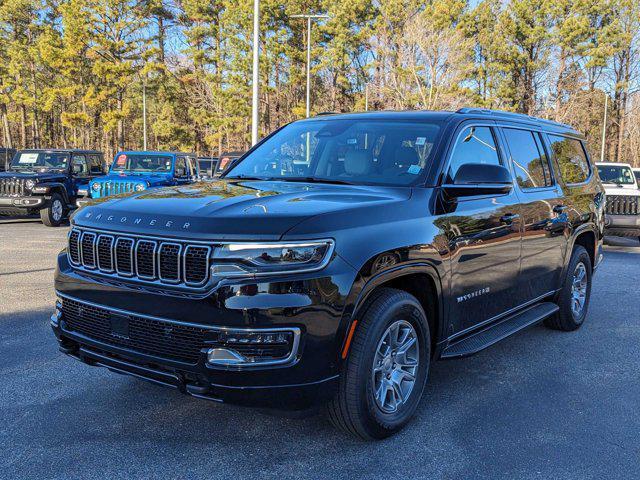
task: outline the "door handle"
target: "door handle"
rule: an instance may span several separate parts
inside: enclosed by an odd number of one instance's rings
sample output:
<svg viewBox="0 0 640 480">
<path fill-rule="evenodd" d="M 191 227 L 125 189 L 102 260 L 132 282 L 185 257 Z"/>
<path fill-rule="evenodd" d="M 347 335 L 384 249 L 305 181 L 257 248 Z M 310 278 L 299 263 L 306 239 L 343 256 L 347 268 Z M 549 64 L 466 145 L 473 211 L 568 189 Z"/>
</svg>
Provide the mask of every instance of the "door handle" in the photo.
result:
<svg viewBox="0 0 640 480">
<path fill-rule="evenodd" d="M 518 214 L 505 214 L 504 216 L 500 217 L 500 222 L 506 224 L 512 224 L 514 220 L 518 219 L 521 216 Z"/>
<path fill-rule="evenodd" d="M 558 204 L 560 205 L 555 205 L 553 208 L 553 212 L 557 214 L 559 214 L 564 213 L 564 212 L 567 208 L 567 206 L 566 205 L 562 205 Z"/>
</svg>

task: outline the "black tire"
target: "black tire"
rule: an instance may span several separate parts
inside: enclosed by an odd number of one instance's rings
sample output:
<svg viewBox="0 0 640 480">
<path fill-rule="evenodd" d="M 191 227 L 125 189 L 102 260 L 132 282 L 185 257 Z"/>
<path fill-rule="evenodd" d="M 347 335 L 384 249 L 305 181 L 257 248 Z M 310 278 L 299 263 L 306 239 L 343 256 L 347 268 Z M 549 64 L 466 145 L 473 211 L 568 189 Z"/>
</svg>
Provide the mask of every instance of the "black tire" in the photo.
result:
<svg viewBox="0 0 640 480">
<path fill-rule="evenodd" d="M 340 381 L 337 394 L 327 405 L 327 414 L 332 423 L 339 429 L 366 440 L 383 439 L 400 430 L 413 416 L 421 398 L 427 378 L 431 353 L 430 348 L 431 341 L 428 323 L 424 310 L 416 298 L 403 291 L 388 288 L 384 288 L 374 293 L 373 297 L 362 310 Z M 404 324 L 405 332 L 410 332 L 409 324 L 413 327 L 418 350 L 412 356 L 418 359 L 413 386 L 394 412 L 385 412 L 379 405 L 374 394 L 374 378 L 380 378 L 373 370 L 377 351 L 390 327 L 399 323 Z M 398 357 L 393 357 L 393 368 Z M 396 397 L 392 388 L 391 396 Z"/>
<path fill-rule="evenodd" d="M 57 193 L 53 193 L 48 207 L 39 211 L 42 223 L 46 226 L 51 227 L 56 227 L 60 226 L 65 216 L 65 204 L 61 195 Z"/>
<path fill-rule="evenodd" d="M 548 318 L 544 321 L 545 325 L 549 328 L 562 331 L 573 331 L 581 327 L 584 321 L 588 311 L 591 290 L 592 274 L 591 260 L 585 248 L 577 244 L 574 249 L 566 272 L 561 291 L 558 297 L 559 312 L 553 316 Z M 572 307 L 573 302 L 572 293 L 572 287 L 576 270 L 580 264 L 584 267 L 584 271 L 586 276 L 586 294 L 584 303 L 579 313 L 576 313 Z"/>
</svg>

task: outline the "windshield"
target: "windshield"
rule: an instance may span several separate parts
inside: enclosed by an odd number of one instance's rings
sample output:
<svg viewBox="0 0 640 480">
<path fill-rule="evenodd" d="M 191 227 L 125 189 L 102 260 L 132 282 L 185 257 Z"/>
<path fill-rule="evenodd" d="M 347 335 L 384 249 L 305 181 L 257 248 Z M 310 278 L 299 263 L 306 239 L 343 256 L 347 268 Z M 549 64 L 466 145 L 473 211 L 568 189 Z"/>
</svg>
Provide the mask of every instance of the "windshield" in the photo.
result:
<svg viewBox="0 0 640 480">
<path fill-rule="evenodd" d="M 597 166 L 600 178 L 603 183 L 608 183 L 628 185 L 635 185 L 636 183 L 635 177 L 632 171 L 629 167 L 625 166 L 599 165 L 601 166 Z"/>
<path fill-rule="evenodd" d="M 435 123 L 350 120 L 316 120 L 294 123 L 283 128 L 247 156 L 226 174 L 224 178 L 253 178 L 292 181 L 313 181 L 333 183 L 394 185 L 400 186 L 413 184 L 429 165 L 432 152 L 440 127 Z"/>
<path fill-rule="evenodd" d="M 163 155 L 133 154 L 118 154 L 112 167 L 112 171 L 156 172 L 170 172 L 172 168 L 172 157 Z"/>
<path fill-rule="evenodd" d="M 11 170 L 23 170 L 36 171 L 58 169 L 66 169 L 69 161 L 69 153 L 51 152 L 18 152 L 14 157 L 11 163 Z"/>
</svg>

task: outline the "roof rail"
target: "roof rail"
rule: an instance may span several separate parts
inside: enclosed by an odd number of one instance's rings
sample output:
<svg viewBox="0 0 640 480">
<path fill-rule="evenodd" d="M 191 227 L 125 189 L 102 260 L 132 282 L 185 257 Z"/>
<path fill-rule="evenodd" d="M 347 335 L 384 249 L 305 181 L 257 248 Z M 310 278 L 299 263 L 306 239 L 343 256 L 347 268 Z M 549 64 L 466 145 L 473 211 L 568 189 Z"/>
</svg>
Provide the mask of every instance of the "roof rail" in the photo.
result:
<svg viewBox="0 0 640 480">
<path fill-rule="evenodd" d="M 571 125 L 555 121 L 532 116 L 525 114 L 492 109 L 480 108 L 464 107 L 457 110 L 456 113 L 465 114 L 477 114 L 501 116 L 502 117 L 540 122 L 575 130 Z"/>
<path fill-rule="evenodd" d="M 336 112 L 326 111 L 324 112 L 320 112 L 315 115 L 317 116 L 321 116 L 330 115 L 339 114 L 339 112 Z"/>
</svg>

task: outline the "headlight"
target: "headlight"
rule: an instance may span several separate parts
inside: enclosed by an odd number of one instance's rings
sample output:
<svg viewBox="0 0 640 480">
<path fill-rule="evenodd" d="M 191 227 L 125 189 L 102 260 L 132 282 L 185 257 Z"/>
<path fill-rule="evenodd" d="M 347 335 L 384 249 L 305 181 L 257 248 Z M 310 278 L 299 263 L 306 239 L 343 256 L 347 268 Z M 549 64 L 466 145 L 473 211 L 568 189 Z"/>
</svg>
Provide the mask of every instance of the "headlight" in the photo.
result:
<svg viewBox="0 0 640 480">
<path fill-rule="evenodd" d="M 100 184 L 98 183 L 93 183 L 91 187 L 92 190 L 95 191 L 99 191 L 100 189 Z"/>
<path fill-rule="evenodd" d="M 37 183 L 33 180 L 30 179 L 25 181 L 25 188 L 29 190 L 32 190 L 36 184 Z"/>
<path fill-rule="evenodd" d="M 144 191 L 146 189 L 146 185 L 142 184 L 137 184 L 135 187 L 135 191 L 139 191 L 137 192 Z"/>
<path fill-rule="evenodd" d="M 226 244 L 218 247 L 214 250 L 212 272 L 213 277 L 245 276 L 250 277 L 260 275 L 309 272 L 319 270 L 325 267 L 331 258 L 334 247 L 334 243 L 331 239 L 311 242 L 298 242 L 274 244 L 268 243 L 244 243 Z"/>
</svg>

